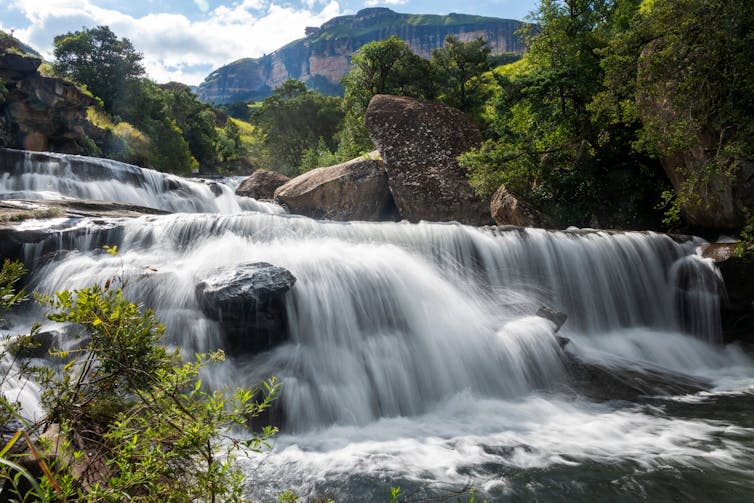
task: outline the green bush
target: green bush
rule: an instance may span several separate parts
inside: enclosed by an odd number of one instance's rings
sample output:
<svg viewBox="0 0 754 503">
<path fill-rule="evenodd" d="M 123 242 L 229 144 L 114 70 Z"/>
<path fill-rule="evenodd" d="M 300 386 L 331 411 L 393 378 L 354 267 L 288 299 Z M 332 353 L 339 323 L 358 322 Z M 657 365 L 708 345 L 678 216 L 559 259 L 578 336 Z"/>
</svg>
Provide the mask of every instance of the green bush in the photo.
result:
<svg viewBox="0 0 754 503">
<path fill-rule="evenodd" d="M 0 478 L 5 479 L 21 500 L 114 502 L 119 501 L 240 501 L 243 477 L 234 461 L 234 452 L 240 448 L 259 451 L 269 446 L 268 441 L 277 429 L 267 426 L 243 441 L 233 437 L 233 429 L 247 427 L 249 421 L 266 410 L 279 392 L 279 384 L 273 377 L 254 388 L 239 388 L 229 394 L 207 390 L 199 376 L 201 369 L 224 359 L 222 351 L 195 356 L 194 361 L 182 362 L 177 353 L 166 349 L 160 342 L 164 329 L 153 312 L 127 300 L 115 279 L 103 285 L 75 291 L 62 291 L 50 296 L 40 296 L 38 300 L 52 308 L 51 320 L 75 324 L 81 328 L 85 342 L 80 350 L 53 353 L 62 362 L 62 368 L 36 368 L 28 372 L 43 386 L 42 404 L 49 413 L 44 423 L 57 426 L 32 442 L 31 428 L 22 432 L 27 441 L 23 450 L 7 448 L 1 454 Z M 22 270 L 18 265 L 6 265 L 0 275 L 0 307 L 11 305 L 19 299 L 13 288 Z M 30 474 L 18 465 L 32 453 L 41 470 L 33 485 L 18 485 L 19 477 Z M 3 403 L 5 411 L 15 414 L 11 404 Z"/>
</svg>

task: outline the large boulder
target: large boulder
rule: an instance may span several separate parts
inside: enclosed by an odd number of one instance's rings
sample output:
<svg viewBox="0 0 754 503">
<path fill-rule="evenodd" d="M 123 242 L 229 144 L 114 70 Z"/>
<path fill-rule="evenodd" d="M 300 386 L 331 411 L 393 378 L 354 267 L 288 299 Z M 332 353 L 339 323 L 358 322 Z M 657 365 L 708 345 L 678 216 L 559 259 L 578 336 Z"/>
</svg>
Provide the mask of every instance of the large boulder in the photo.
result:
<svg viewBox="0 0 754 503">
<path fill-rule="evenodd" d="M 268 349 L 288 338 L 284 297 L 296 281 L 295 277 L 286 269 L 263 262 L 238 265 L 232 269 L 218 271 L 197 284 L 195 289 L 196 295 L 203 312 L 211 319 L 218 321 L 222 328 L 228 349 L 235 353 L 257 352 Z"/>
<path fill-rule="evenodd" d="M 458 164 L 457 157 L 480 144 L 481 134 L 468 117 L 459 110 L 436 103 L 411 98 L 376 94 L 371 100 L 366 113 L 366 126 L 385 163 L 389 187 L 401 216 L 410 221 L 455 221 L 471 225 L 486 225 L 492 223 L 488 204 L 479 198 L 469 184 L 463 169 Z"/>
<path fill-rule="evenodd" d="M 551 221 L 527 202 L 509 192 L 503 184 L 492 197 L 490 204 L 490 212 L 492 217 L 497 225 L 511 225 L 527 227 L 548 227 L 552 226 Z"/>
<path fill-rule="evenodd" d="M 754 159 L 739 157 L 729 159 L 727 165 L 715 167 L 716 157 L 726 137 L 726 130 L 710 124 L 703 124 L 697 128 L 696 138 L 684 149 L 679 149 L 675 144 L 678 140 L 673 131 L 674 126 L 687 120 L 684 109 L 674 103 L 678 94 L 676 81 L 655 81 L 651 77 L 654 56 L 663 50 L 663 39 L 659 38 L 647 44 L 640 57 L 638 69 L 636 100 L 638 111 L 643 122 L 655 131 L 661 163 L 668 178 L 677 192 L 688 191 L 689 185 L 693 186 L 694 197 L 686 199 L 681 208 L 683 216 L 688 223 L 697 228 L 719 230 L 739 230 L 744 224 L 748 208 L 754 207 Z"/>
<path fill-rule="evenodd" d="M 290 212 L 316 218 L 345 221 L 354 220 L 376 221 L 393 219 L 395 206 L 390 192 L 383 162 L 377 158 L 376 152 L 364 157 L 333 166 L 314 169 L 293 179 L 275 191 L 275 201 L 287 207 Z"/>
<path fill-rule="evenodd" d="M 289 177 L 281 173 L 268 170 L 257 170 L 243 181 L 236 190 L 236 195 L 259 199 L 272 199 L 274 195 L 275 190 L 289 181 Z"/>
</svg>

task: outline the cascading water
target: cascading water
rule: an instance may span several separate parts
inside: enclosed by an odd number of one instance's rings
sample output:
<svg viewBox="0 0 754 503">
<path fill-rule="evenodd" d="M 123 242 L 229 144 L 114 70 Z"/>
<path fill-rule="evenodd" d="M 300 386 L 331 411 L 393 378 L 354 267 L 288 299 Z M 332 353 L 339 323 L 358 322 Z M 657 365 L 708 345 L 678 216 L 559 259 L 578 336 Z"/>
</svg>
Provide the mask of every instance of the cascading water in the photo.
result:
<svg viewBox="0 0 754 503">
<path fill-rule="evenodd" d="M 65 198 L 88 199 L 135 205 L 175 212 L 232 213 L 244 210 L 282 212 L 280 207 L 246 198 L 237 198 L 227 185 L 213 182 L 190 181 L 179 177 L 111 160 L 51 153 L 40 153 L 7 149 L 2 149 L 0 171 L 0 199 L 58 199 Z"/>
<path fill-rule="evenodd" d="M 283 381 L 282 409 L 284 430 L 273 452 L 262 461 L 241 460 L 250 475 L 249 495 L 266 499 L 291 486 L 302 495 L 335 497 L 339 501 L 384 501 L 392 484 L 421 497 L 444 496 L 469 483 L 492 500 L 580 498 L 630 500 L 636 491 L 657 496 L 656 470 L 673 469 L 673 476 L 692 485 L 697 470 L 711 470 L 749 495 L 754 490 L 749 472 L 754 424 L 733 424 L 695 416 L 683 407 L 736 395 L 744 402 L 754 381 L 754 364 L 740 348 L 720 345 L 719 316 L 720 283 L 713 265 L 694 254 L 699 241 L 676 242 L 668 236 L 650 233 L 480 229 L 452 224 L 323 222 L 271 212 L 249 211 L 230 215 L 182 214 L 115 220 L 66 236 L 57 234 L 24 250 L 28 261 L 38 263 L 30 284 L 42 291 L 79 288 L 123 275 L 129 296 L 155 308 L 168 329 L 167 341 L 189 354 L 225 345 L 220 324 L 203 314 L 195 286 L 215 270 L 264 261 L 287 269 L 298 279 L 286 298 L 289 340 L 256 356 L 235 355 L 206 377 L 213 387 L 250 384 L 273 373 Z M 685 374 L 709 383 L 713 391 L 647 403 L 594 402 L 584 397 L 573 382 L 572 359 L 608 368 Z M 560 334 L 572 340 L 563 352 L 554 336 L 554 325 L 534 314 L 543 304 L 566 312 L 569 317 Z M 605 486 L 600 493 L 581 493 L 587 472 Z M 99 251 L 103 244 L 120 246 L 117 258 Z M 40 261 L 44 253 L 61 247 L 69 251 Z M 19 316 L 12 321 L 20 328 L 29 323 Z"/>
</svg>

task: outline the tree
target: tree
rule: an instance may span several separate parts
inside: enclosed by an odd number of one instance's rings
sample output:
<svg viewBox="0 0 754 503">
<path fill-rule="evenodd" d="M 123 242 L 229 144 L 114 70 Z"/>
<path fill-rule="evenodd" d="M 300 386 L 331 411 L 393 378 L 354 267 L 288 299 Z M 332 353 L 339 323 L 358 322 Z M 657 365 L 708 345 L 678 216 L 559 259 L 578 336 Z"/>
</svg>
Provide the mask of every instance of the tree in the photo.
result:
<svg viewBox="0 0 754 503">
<path fill-rule="evenodd" d="M 364 125 L 364 114 L 371 98 L 377 94 L 391 94 L 429 99 L 435 97 L 433 71 L 430 63 L 412 52 L 406 42 L 394 35 L 385 40 L 366 43 L 352 57 L 351 68 L 342 81 L 344 88 L 343 106 L 345 111 L 345 119 L 339 135 L 338 157 L 344 159 L 358 156 L 374 148 Z"/>
<path fill-rule="evenodd" d="M 304 83 L 290 79 L 275 90 L 272 96 L 266 98 L 260 106 L 252 112 L 251 123 L 260 129 L 264 137 L 264 143 L 269 167 L 292 175 L 298 172 L 304 152 L 308 149 L 317 147 L 321 138 L 329 150 L 335 150 L 337 141 L 335 136 L 343 118 L 343 113 L 340 106 L 340 98 L 326 96 L 307 89 Z"/>
<path fill-rule="evenodd" d="M 446 39 L 443 47 L 434 51 L 432 55 L 432 65 L 435 70 L 438 84 L 440 91 L 439 100 L 450 106 L 456 107 L 467 113 L 478 116 L 478 111 L 488 97 L 485 95 L 482 75 L 490 69 L 490 55 L 491 49 L 482 37 L 465 42 L 450 34 Z"/>
<path fill-rule="evenodd" d="M 644 154 L 634 152 L 631 147 L 636 138 L 637 124 L 608 119 L 595 100 L 604 89 L 604 70 L 602 64 L 606 48 L 615 31 L 639 4 L 634 0 L 542 0 L 525 35 L 528 51 L 522 60 L 494 72 L 499 89 L 492 103 L 491 138 L 477 151 L 465 156 L 463 163 L 469 170 L 472 183 L 480 193 L 489 194 L 502 184 L 544 209 L 565 225 L 587 225 L 597 213 L 613 217 L 619 212 L 617 205 L 638 195 L 642 197 L 628 204 L 633 208 L 625 214 L 638 213 L 652 226 L 657 216 L 652 208 L 664 183 L 661 166 Z M 622 221 L 621 225 L 640 225 L 633 221 Z M 624 181 L 616 185 L 612 179 L 619 176 Z"/>
<path fill-rule="evenodd" d="M 137 80 L 144 75 L 144 69 L 141 63 L 142 55 L 135 50 L 131 42 L 126 38 L 119 39 L 106 25 L 65 34 L 54 37 L 54 55 L 56 60 L 53 66 L 56 72 L 84 85 L 96 96 L 102 99 L 107 110 L 111 109 L 119 96 L 128 84 Z"/>
</svg>

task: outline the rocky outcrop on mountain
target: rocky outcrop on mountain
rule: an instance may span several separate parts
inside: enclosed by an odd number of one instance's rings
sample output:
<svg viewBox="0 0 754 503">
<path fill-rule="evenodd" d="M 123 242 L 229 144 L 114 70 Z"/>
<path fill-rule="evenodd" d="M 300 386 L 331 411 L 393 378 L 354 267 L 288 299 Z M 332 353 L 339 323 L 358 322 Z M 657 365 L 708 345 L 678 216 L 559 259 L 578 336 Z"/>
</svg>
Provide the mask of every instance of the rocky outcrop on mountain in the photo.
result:
<svg viewBox="0 0 754 503">
<path fill-rule="evenodd" d="M 94 98 L 82 92 L 73 84 L 61 79 L 42 76 L 37 70 L 42 61 L 39 57 L 23 51 L 23 46 L 14 42 L 12 38 L 5 35 L 0 46 L 0 129 L 0 146 L 30 150 L 80 154 L 89 152 L 93 140 L 102 139 L 107 134 L 87 121 L 87 107 L 98 105 Z"/>
<path fill-rule="evenodd" d="M 395 207 L 390 191 L 383 162 L 376 158 L 376 152 L 364 157 L 333 166 L 314 169 L 293 179 L 275 191 L 275 201 L 288 208 L 290 212 L 315 218 L 345 221 L 356 220 L 372 221 L 393 220 Z"/>
<path fill-rule="evenodd" d="M 481 143 L 481 134 L 468 117 L 458 110 L 438 103 L 403 97 L 376 94 L 371 100 L 366 113 L 366 124 L 370 137 L 378 149 L 384 161 L 390 190 L 400 215 L 410 221 L 455 221 L 470 225 L 491 225 L 489 203 L 481 200 L 473 190 L 457 160 L 458 156 Z"/>
<path fill-rule="evenodd" d="M 243 352 L 254 352 L 267 349 L 287 338 L 286 318 L 284 296 L 293 286 L 296 279 L 288 270 L 268 263 L 260 262 L 236 266 L 232 269 L 218 271 L 196 285 L 196 295 L 202 309 L 207 316 L 219 322 L 222 328 L 228 347 L 236 354 Z"/>
<path fill-rule="evenodd" d="M 257 170 L 243 181 L 236 190 L 236 194 L 240 196 L 249 197 L 256 199 L 272 199 L 274 195 L 275 190 L 289 181 L 289 177 L 281 173 L 268 170 Z"/>
<path fill-rule="evenodd" d="M 352 53 L 367 43 L 395 35 L 406 41 L 414 52 L 428 58 L 434 49 L 442 47 L 445 38 L 450 34 L 466 40 L 482 37 L 489 42 L 493 54 L 524 51 L 524 43 L 516 33 L 522 22 L 513 20 L 458 14 L 450 14 L 446 16 L 401 14 L 386 8 L 367 8 L 354 15 L 337 17 L 316 28 L 307 28 L 305 38 L 293 42 L 262 58 L 238 60 L 212 72 L 199 87 L 199 96 L 205 101 L 217 103 L 263 99 L 287 79 L 292 78 L 304 81 L 312 88 L 327 94 L 341 93 L 340 80 L 349 71 Z"/>
</svg>

